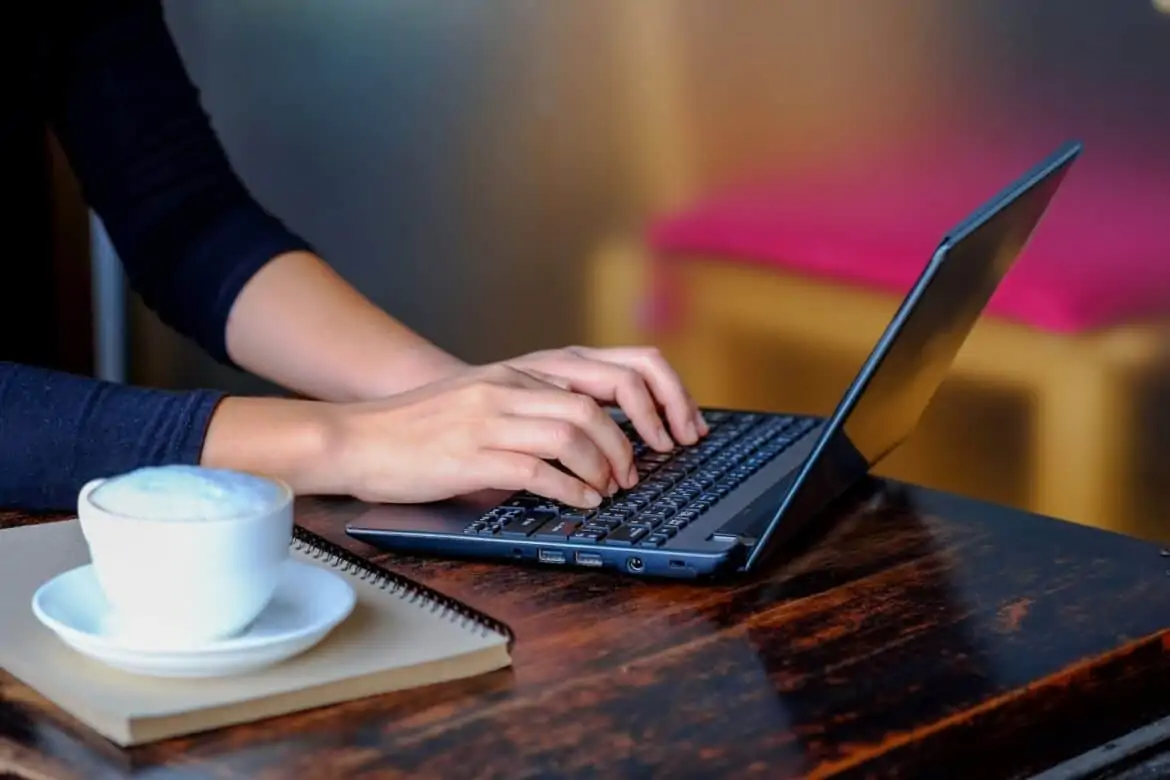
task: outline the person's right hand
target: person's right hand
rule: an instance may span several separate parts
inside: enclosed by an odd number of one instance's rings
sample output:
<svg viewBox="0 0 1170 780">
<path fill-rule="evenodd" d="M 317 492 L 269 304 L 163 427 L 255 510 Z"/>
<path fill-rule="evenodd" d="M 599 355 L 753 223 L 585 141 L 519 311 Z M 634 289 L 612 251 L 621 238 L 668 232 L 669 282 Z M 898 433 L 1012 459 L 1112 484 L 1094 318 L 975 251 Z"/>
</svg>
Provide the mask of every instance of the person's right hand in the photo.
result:
<svg viewBox="0 0 1170 780">
<path fill-rule="evenodd" d="M 327 459 L 319 467 L 328 470 L 338 491 L 372 502 L 412 503 L 437 500 L 493 489 L 522 490 L 579 507 L 593 507 L 619 487 L 630 488 L 638 481 L 630 443 L 610 415 L 591 397 L 572 392 L 532 373 L 497 364 L 464 372 L 450 378 L 380 401 L 328 406 L 331 421 Z M 549 461 L 559 461 L 562 470 Z"/>
</svg>

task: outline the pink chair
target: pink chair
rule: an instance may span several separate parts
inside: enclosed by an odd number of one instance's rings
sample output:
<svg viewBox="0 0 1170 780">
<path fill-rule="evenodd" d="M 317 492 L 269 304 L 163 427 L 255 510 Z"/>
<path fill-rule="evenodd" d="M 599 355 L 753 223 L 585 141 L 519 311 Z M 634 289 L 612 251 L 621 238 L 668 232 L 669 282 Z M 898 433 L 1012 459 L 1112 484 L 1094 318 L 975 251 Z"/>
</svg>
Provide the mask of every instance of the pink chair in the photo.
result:
<svg viewBox="0 0 1170 780">
<path fill-rule="evenodd" d="M 651 230 L 650 247 L 661 256 L 707 255 L 767 265 L 812 277 L 902 295 L 912 284 L 943 233 L 1042 156 L 1044 144 L 1021 144 L 1022 150 L 960 148 L 956 150 L 912 148 L 889 154 L 858 170 L 815 173 L 708 199 L 657 221 Z M 1073 169 L 1022 258 L 989 305 L 988 314 L 1052 333 L 1082 334 L 1164 314 L 1170 307 L 1170 171 L 1150 170 L 1147 162 L 1121 159 L 1089 148 Z"/>
</svg>

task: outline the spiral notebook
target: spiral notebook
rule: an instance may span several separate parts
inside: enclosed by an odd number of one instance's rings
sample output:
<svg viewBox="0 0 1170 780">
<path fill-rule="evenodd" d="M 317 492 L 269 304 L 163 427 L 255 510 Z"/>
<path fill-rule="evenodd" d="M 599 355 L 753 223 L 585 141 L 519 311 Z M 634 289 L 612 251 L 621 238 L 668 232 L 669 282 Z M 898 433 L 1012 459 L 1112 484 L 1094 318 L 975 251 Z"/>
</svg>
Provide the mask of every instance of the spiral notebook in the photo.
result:
<svg viewBox="0 0 1170 780">
<path fill-rule="evenodd" d="M 237 724 L 393 691 L 479 675 L 509 666 L 513 634 L 506 625 L 457 601 L 357 556 L 299 526 L 295 528 L 291 556 L 346 573 L 358 597 L 354 612 L 319 644 L 300 655 L 260 671 L 237 676 L 191 680 L 145 677 L 115 670 L 72 650 L 36 619 L 29 606 L 36 588 L 57 574 L 88 563 L 88 553 L 76 519 L 0 530 L 0 667 L 53 704 L 117 744 L 128 746 Z"/>
</svg>

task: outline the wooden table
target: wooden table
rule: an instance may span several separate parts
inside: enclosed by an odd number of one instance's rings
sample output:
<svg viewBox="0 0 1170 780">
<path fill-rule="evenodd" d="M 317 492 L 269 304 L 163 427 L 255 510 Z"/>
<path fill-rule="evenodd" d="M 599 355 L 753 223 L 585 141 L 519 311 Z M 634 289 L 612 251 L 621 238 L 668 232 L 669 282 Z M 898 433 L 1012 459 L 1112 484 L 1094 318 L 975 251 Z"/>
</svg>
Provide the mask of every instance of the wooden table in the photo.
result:
<svg viewBox="0 0 1170 780">
<path fill-rule="evenodd" d="M 1160 744 L 1170 705 L 1170 563 L 1155 545 L 927 490 L 874 480 L 834 511 L 835 523 L 769 575 L 729 585 L 655 584 L 596 574 L 379 556 L 383 563 L 508 621 L 518 633 L 513 668 L 472 680 L 395 694 L 123 751 L 73 725 L 18 682 L 0 672 L 0 776 L 103 779 L 149 772 L 149 778 L 484 777 L 791 777 L 804 776 L 1023 777 L 1070 760 L 1049 776 L 1085 777 L 1085 766 L 1145 760 L 1139 747 Z M 364 555 L 375 551 L 345 538 L 342 524 L 364 508 L 355 502 L 303 501 L 298 521 Z M 0 525 L 36 521 L 0 514 Z"/>
</svg>

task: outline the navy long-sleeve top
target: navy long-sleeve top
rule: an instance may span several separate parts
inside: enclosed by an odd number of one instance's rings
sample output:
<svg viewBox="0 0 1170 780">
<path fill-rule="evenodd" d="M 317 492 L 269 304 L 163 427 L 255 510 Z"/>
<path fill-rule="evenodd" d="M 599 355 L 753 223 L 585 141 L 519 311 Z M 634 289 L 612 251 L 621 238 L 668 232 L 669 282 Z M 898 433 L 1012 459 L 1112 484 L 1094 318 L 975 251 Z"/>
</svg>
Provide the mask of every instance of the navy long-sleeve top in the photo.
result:
<svg viewBox="0 0 1170 780">
<path fill-rule="evenodd" d="M 229 365 L 225 344 L 226 317 L 239 291 L 260 267 L 279 253 L 310 247 L 254 201 L 229 165 L 173 43 L 158 0 L 42 0 L 9 17 L 0 35 L 0 170 L 7 178 L 32 167 L 21 163 L 41 146 L 46 123 L 56 132 L 90 206 L 101 217 L 134 288 L 165 322 Z M 222 395 L 214 391 L 183 392 L 131 387 L 19 364 L 0 362 L 0 507 L 42 510 L 71 509 L 84 481 L 146 465 L 198 462 L 208 421 Z M 36 192 L 37 183 L 11 180 L 4 182 L 13 193 Z M 10 235 L 22 226 L 5 224 L 5 210 L 0 210 L 0 230 Z M 5 262 L 20 262 L 9 243 Z"/>
</svg>

